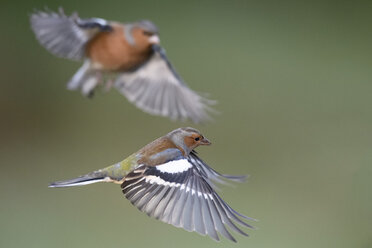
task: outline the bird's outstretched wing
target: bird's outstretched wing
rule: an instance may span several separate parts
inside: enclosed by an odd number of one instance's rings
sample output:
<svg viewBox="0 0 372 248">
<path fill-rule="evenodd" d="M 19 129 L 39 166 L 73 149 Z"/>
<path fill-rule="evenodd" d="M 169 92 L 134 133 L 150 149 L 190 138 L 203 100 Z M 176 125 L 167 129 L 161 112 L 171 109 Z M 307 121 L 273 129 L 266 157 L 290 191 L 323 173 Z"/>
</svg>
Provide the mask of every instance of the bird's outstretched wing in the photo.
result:
<svg viewBox="0 0 372 248">
<path fill-rule="evenodd" d="M 75 12 L 70 16 L 66 16 L 62 9 L 60 8 L 59 12 L 45 11 L 37 11 L 30 15 L 30 19 L 31 27 L 40 43 L 50 52 L 56 56 L 76 60 L 80 60 L 84 58 L 85 54 L 85 44 L 95 35 L 100 32 L 109 31 L 112 29 L 106 20 L 98 18 L 82 19 Z"/>
<path fill-rule="evenodd" d="M 190 162 L 191 163 L 192 163 L 199 172 L 208 182 L 214 189 L 215 189 L 219 188 L 213 184 L 216 183 L 228 185 L 230 181 L 231 182 L 243 182 L 247 179 L 247 175 L 234 175 L 222 174 L 218 172 L 206 164 L 202 159 L 197 156 L 197 152 L 193 150 L 189 155 L 188 158 Z"/>
<path fill-rule="evenodd" d="M 151 114 L 165 116 L 175 120 L 181 120 L 190 119 L 196 123 L 204 122 L 210 119 L 208 112 L 212 111 L 210 105 L 215 102 L 208 99 L 191 90 L 182 80 L 176 72 L 167 58 L 163 49 L 157 45 L 153 45 L 153 56 L 136 70 L 124 73 L 118 76 L 115 86 L 128 100 L 144 111 Z"/>
<path fill-rule="evenodd" d="M 254 228 L 241 219 L 252 219 L 238 213 L 222 200 L 195 166 L 187 159 L 174 160 L 154 167 L 144 165 L 140 166 L 127 175 L 121 187 L 123 192 L 133 205 L 150 216 L 188 231 L 194 231 L 202 235 L 208 235 L 215 240 L 219 240 L 218 232 L 229 240 L 236 242 L 234 237 L 230 234 L 231 230 L 248 237 L 236 224 L 250 228 Z"/>
</svg>

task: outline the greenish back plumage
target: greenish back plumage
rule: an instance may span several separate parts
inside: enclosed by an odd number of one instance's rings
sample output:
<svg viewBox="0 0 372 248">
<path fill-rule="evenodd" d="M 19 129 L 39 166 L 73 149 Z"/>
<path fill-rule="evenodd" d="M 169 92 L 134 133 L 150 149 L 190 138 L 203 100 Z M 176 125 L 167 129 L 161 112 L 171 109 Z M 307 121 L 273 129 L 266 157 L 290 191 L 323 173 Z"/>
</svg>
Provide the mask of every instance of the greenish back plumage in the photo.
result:
<svg viewBox="0 0 372 248">
<path fill-rule="evenodd" d="M 108 177 L 113 180 L 117 181 L 121 181 L 126 175 L 138 165 L 137 160 L 137 156 L 136 154 L 132 154 L 122 161 L 110 166 L 100 170 L 101 171 Z"/>
</svg>

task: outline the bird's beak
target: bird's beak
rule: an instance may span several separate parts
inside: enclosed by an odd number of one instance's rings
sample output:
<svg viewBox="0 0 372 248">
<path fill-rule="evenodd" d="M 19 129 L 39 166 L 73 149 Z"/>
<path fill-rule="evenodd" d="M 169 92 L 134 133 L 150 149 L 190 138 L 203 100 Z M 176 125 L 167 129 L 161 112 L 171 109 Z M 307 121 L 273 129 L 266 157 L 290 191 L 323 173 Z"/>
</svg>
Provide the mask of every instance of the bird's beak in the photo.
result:
<svg viewBox="0 0 372 248">
<path fill-rule="evenodd" d="M 211 143 L 207 138 L 203 138 L 200 143 L 200 145 L 211 145 Z"/>
<path fill-rule="evenodd" d="M 152 35 L 149 39 L 149 43 L 152 44 L 160 44 L 160 39 L 158 35 Z"/>
</svg>

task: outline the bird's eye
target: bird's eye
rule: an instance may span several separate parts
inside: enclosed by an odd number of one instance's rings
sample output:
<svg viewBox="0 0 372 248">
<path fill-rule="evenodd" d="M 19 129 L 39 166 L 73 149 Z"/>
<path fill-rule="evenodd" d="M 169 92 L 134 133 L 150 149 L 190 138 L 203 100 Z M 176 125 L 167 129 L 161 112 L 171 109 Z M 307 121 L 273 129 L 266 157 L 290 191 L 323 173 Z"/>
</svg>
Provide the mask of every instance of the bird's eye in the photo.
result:
<svg viewBox="0 0 372 248">
<path fill-rule="evenodd" d="M 143 31 L 143 34 L 147 36 L 152 36 L 152 33 L 147 31 Z"/>
<path fill-rule="evenodd" d="M 200 139 L 200 137 L 196 137 L 195 140 L 195 141 L 199 141 Z"/>
</svg>

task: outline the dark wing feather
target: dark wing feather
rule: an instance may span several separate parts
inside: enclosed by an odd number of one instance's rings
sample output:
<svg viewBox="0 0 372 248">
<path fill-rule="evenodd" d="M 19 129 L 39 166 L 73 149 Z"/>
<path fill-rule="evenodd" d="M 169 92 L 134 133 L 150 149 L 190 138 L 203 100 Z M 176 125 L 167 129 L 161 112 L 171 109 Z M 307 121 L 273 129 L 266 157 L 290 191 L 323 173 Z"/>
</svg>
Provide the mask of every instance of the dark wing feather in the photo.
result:
<svg viewBox="0 0 372 248">
<path fill-rule="evenodd" d="M 181 120 L 190 119 L 196 123 L 204 122 L 210 119 L 208 112 L 213 111 L 210 106 L 215 102 L 201 96 L 192 90 L 183 82 L 170 63 L 167 58 L 164 51 L 160 48 L 156 48 L 151 58 L 144 64 L 134 71 L 122 73 L 117 79 L 115 86 L 128 100 L 144 111 L 151 114 L 165 116 L 175 120 Z"/>
<path fill-rule="evenodd" d="M 230 230 L 241 234 L 247 236 L 247 234 L 234 224 L 237 223 L 243 226 L 253 228 L 240 218 L 251 219 L 240 214 L 227 205 L 217 194 L 204 177 L 198 168 L 187 159 L 180 159 L 160 165 L 151 167 L 143 165 L 128 174 L 121 186 L 123 192 L 133 205 L 150 216 L 188 231 L 194 231 L 202 235 L 208 235 L 215 240 L 219 240 L 218 233 L 230 240 L 236 242 L 235 238 L 231 235 Z"/>
<path fill-rule="evenodd" d="M 58 13 L 50 11 L 38 11 L 30 15 L 30 19 L 31 27 L 40 43 L 50 52 L 56 56 L 76 60 L 80 60 L 84 58 L 85 54 L 85 44 L 94 36 L 98 33 L 104 31 L 110 31 L 111 27 L 106 20 L 98 18 L 80 19 L 76 13 L 75 13 L 70 16 L 66 16 L 62 9 Z"/>
<path fill-rule="evenodd" d="M 218 188 L 212 183 L 228 184 L 228 181 L 239 182 L 244 182 L 248 176 L 244 175 L 234 175 L 222 174 L 216 171 L 205 163 L 202 159 L 198 157 L 196 151 L 193 150 L 189 155 L 188 158 L 189 160 L 198 170 L 208 181 L 214 188 Z"/>
</svg>

